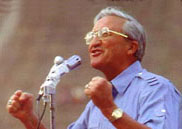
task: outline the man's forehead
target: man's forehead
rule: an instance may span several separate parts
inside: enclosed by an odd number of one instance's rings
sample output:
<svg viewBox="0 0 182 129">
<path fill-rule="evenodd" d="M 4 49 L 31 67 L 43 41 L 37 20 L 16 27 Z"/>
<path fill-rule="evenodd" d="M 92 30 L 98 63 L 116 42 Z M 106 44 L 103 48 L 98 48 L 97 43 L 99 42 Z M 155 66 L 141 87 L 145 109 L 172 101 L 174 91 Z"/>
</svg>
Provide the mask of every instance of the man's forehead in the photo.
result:
<svg viewBox="0 0 182 129">
<path fill-rule="evenodd" d="M 127 21 L 123 18 L 116 16 L 112 15 L 114 16 L 106 16 L 100 19 L 94 24 L 93 31 L 95 31 L 99 30 L 104 27 L 108 27 L 110 29 L 115 29 L 119 31 L 122 27 L 121 27 L 124 23 L 125 22 Z"/>
</svg>

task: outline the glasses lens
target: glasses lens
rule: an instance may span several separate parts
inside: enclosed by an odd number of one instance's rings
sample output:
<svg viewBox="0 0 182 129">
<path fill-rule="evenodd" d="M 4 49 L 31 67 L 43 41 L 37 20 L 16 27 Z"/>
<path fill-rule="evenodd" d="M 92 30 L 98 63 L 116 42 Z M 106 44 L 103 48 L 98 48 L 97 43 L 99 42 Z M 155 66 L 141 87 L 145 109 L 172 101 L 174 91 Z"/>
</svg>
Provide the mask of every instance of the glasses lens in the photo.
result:
<svg viewBox="0 0 182 129">
<path fill-rule="evenodd" d="M 102 28 L 100 32 L 101 32 L 100 35 L 100 37 L 104 38 L 105 37 L 109 36 L 110 34 L 109 29 L 107 27 L 103 27 L 105 28 Z"/>
<path fill-rule="evenodd" d="M 103 39 L 105 37 L 109 36 L 110 34 L 109 28 L 107 27 L 105 27 L 100 30 L 96 32 L 92 32 L 92 31 L 87 33 L 85 37 L 86 43 L 88 46 L 92 40 L 93 40 L 97 35 L 98 37 Z"/>
<path fill-rule="evenodd" d="M 88 46 L 94 37 L 94 32 L 88 32 L 85 37 L 86 43 Z"/>
</svg>

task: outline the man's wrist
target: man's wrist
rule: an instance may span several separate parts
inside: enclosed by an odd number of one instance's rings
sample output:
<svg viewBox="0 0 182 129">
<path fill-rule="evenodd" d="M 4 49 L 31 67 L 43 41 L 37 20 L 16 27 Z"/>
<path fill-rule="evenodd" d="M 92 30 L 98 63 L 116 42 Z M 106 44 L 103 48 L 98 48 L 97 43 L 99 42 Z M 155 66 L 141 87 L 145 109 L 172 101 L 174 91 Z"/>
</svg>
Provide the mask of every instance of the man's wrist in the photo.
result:
<svg viewBox="0 0 182 129">
<path fill-rule="evenodd" d="M 24 125 L 26 128 L 27 129 L 35 129 L 37 126 L 39 121 L 37 116 L 35 116 L 37 115 L 33 113 L 31 114 L 30 115 L 27 119 L 21 120 Z M 46 129 L 44 125 L 41 123 L 40 122 L 40 126 L 39 129 Z"/>
<path fill-rule="evenodd" d="M 114 110 L 118 107 L 115 105 L 111 105 L 113 106 L 106 107 L 102 109 L 101 110 L 104 116 L 108 118 L 109 120 L 110 118 L 110 117 L 112 114 L 113 110 Z"/>
<path fill-rule="evenodd" d="M 20 118 L 20 120 L 24 125 L 27 129 L 34 129 L 38 123 L 38 118 L 34 113 L 30 113 L 32 114 L 29 114 L 29 116 L 22 118 Z"/>
<path fill-rule="evenodd" d="M 110 122 L 113 122 L 121 118 L 122 118 L 123 114 L 123 110 L 119 108 L 115 105 L 112 106 L 107 108 L 102 109 L 102 113 L 103 113 L 105 117 L 107 117 Z"/>
<path fill-rule="evenodd" d="M 113 122 L 121 118 L 122 118 L 123 114 L 123 110 L 119 108 L 115 108 L 117 109 L 114 109 L 109 119 L 112 123 Z"/>
</svg>

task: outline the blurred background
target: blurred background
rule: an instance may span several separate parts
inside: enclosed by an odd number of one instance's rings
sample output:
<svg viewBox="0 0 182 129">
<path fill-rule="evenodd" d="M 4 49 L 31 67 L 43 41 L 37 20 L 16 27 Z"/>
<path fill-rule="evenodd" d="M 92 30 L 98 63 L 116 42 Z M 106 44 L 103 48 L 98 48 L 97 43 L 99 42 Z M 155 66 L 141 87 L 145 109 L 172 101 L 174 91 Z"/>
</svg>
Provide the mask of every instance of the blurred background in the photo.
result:
<svg viewBox="0 0 182 129">
<path fill-rule="evenodd" d="M 24 127 L 20 122 L 9 115 L 5 108 L 8 99 L 16 90 L 20 89 L 24 91 L 32 93 L 36 97 L 40 87 L 53 64 L 54 57 L 60 55 L 66 59 L 75 54 L 80 55 L 82 59 L 82 65 L 70 73 L 63 76 L 56 90 L 56 126 L 60 129 L 65 129 L 69 124 L 77 119 L 84 108 L 88 100 L 83 93 L 84 85 L 94 76 L 98 75 L 103 76 L 101 73 L 91 68 L 89 64 L 89 60 L 84 39 L 85 34 L 92 28 L 94 16 L 103 8 L 107 6 L 120 6 L 127 12 L 135 17 L 144 27 L 147 33 L 148 39 L 145 57 L 142 63 L 144 67 L 153 72 L 164 76 L 172 81 L 181 92 L 182 90 L 182 57 L 182 1 L 178 0 L 0 0 L 0 84 L 1 88 L 0 93 L 0 118 L 1 124 L 0 128 L 4 129 L 23 129 Z M 47 110 L 43 121 L 49 128 L 49 111 Z"/>
</svg>

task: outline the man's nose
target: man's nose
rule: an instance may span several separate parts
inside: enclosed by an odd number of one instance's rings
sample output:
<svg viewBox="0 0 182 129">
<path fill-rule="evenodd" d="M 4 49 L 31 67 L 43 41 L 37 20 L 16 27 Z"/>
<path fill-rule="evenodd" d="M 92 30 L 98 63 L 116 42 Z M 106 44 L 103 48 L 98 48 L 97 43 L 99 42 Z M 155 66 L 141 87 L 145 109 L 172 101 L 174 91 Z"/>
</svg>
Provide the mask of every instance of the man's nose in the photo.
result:
<svg viewBox="0 0 182 129">
<path fill-rule="evenodd" d="M 94 37 L 92 41 L 90 42 L 90 46 L 94 46 L 95 47 L 101 44 L 102 42 L 102 40 L 97 36 L 98 37 Z"/>
</svg>

